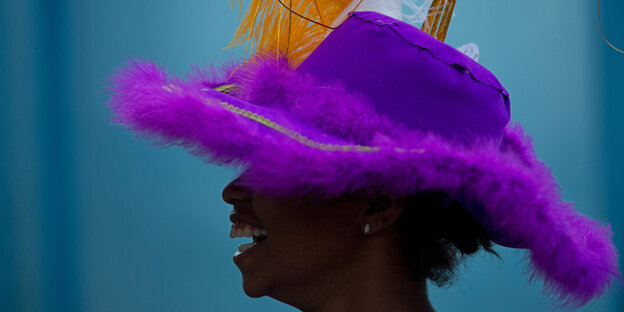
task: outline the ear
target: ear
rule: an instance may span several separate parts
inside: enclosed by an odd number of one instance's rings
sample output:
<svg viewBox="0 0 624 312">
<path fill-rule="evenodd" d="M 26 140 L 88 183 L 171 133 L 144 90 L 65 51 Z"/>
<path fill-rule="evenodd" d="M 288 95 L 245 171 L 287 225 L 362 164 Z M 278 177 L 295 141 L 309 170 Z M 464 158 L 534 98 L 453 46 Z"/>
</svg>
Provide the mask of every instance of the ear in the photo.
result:
<svg viewBox="0 0 624 312">
<path fill-rule="evenodd" d="M 367 223 L 370 229 L 369 234 L 372 234 L 380 231 L 394 224 L 403 211 L 405 203 L 405 197 L 396 198 L 386 193 L 377 195 L 373 198 L 369 199 L 368 204 L 361 212 L 359 218 L 362 230 Z"/>
</svg>

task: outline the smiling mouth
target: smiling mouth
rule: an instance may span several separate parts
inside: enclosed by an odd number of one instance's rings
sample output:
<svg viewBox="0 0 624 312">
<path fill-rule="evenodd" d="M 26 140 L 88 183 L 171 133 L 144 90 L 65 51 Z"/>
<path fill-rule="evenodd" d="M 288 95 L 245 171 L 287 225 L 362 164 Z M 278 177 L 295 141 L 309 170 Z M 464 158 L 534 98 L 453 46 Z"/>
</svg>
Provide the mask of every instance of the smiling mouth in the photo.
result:
<svg viewBox="0 0 624 312">
<path fill-rule="evenodd" d="M 265 239 L 266 239 L 267 235 L 266 229 L 256 227 L 252 225 L 243 223 L 234 223 L 231 228 L 230 238 L 239 238 L 241 237 L 252 238 L 252 243 L 241 244 L 238 246 L 238 250 L 237 254 L 244 252 Z"/>
</svg>

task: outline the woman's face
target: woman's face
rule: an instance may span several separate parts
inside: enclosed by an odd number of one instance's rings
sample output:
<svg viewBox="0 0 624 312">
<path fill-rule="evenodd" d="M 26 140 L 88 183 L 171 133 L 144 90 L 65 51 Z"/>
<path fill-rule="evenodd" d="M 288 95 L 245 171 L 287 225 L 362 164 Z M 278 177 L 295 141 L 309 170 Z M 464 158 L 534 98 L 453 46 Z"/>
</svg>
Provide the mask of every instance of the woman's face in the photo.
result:
<svg viewBox="0 0 624 312">
<path fill-rule="evenodd" d="M 287 297 L 293 293 L 299 293 L 317 283 L 322 284 L 324 279 L 332 274 L 339 274 L 344 266 L 352 262 L 357 248 L 363 238 L 358 213 L 367 206 L 367 201 L 354 196 L 345 196 L 319 202 L 306 202 L 299 200 L 282 200 L 269 198 L 256 194 L 237 186 L 235 179 L 225 187 L 222 195 L 225 202 L 232 204 L 234 209 L 231 215 L 234 236 L 241 235 L 250 224 L 250 232 L 266 230 L 266 238 L 258 241 L 250 248 L 234 255 L 234 261 L 242 273 L 243 287 L 246 294 L 251 297 L 270 296 L 278 299 Z"/>
</svg>

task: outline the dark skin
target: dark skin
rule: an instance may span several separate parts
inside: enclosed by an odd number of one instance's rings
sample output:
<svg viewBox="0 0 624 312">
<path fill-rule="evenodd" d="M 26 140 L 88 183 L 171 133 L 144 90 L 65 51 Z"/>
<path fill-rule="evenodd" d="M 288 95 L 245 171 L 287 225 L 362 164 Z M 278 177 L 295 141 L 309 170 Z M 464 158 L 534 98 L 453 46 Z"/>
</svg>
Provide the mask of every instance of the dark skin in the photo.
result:
<svg viewBox="0 0 624 312">
<path fill-rule="evenodd" d="M 232 221 L 250 224 L 266 229 L 267 238 L 259 243 L 249 255 L 236 265 L 241 269 L 244 292 L 251 297 L 268 296 L 307 312 L 392 311 L 429 312 L 434 311 L 428 299 L 425 279 L 415 280 L 409 273 L 407 263 L 402 253 L 399 241 L 397 220 L 404 206 L 404 199 L 396 199 L 387 195 L 381 195 L 369 200 L 359 196 L 347 195 L 322 201 L 284 200 L 270 198 L 247 190 L 236 184 L 237 178 L 225 187 L 222 194 L 224 201 L 235 206 L 231 216 Z M 371 225 L 369 235 L 363 232 L 365 224 Z"/>
</svg>

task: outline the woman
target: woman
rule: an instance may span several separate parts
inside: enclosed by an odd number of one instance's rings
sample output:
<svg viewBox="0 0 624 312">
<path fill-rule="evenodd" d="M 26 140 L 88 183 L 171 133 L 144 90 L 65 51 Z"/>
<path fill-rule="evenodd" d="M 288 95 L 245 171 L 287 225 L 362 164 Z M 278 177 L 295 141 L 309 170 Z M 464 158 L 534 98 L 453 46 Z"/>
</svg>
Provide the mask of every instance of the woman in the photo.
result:
<svg viewBox="0 0 624 312">
<path fill-rule="evenodd" d="M 186 81 L 172 78 L 151 62 L 135 61 L 116 75 L 110 104 L 118 122 L 160 145 L 180 144 L 211 163 L 242 167 L 245 172 L 223 190 L 223 199 L 234 206 L 231 237 L 253 236 L 254 243 L 242 245 L 233 259 L 242 272 L 244 292 L 253 297 L 267 295 L 307 311 L 432 311 L 426 289 L 426 279 L 442 285 L 450 280 L 458 259 L 484 248 L 492 253 L 492 243 L 530 251 L 530 277 L 543 279 L 546 292 L 564 306 L 578 307 L 597 297 L 620 276 L 610 228 L 576 212 L 572 204 L 563 201 L 550 171 L 535 155 L 529 139 L 520 126 L 510 124 L 510 95 L 490 71 L 443 41 L 455 1 L 435 1 L 422 31 L 389 15 L 396 3 L 375 11 L 357 11 L 370 1 L 272 1 L 254 0 L 234 42 L 252 39 L 252 58 L 237 67 L 224 69 L 222 76 L 198 72 Z"/>
<path fill-rule="evenodd" d="M 280 200 L 267 198 L 236 185 L 236 180 L 225 186 L 222 199 L 233 206 L 231 237 L 253 237 L 253 245 L 241 245 L 233 260 L 242 272 L 244 292 L 251 297 L 269 296 L 305 311 L 434 311 L 427 297 L 426 278 L 441 286 L 449 281 L 461 255 L 473 254 L 482 246 L 492 253 L 490 237 L 473 217 L 460 205 L 451 201 L 442 193 L 431 192 L 400 199 L 383 194 L 369 200 L 362 196 L 343 196 L 321 201 Z"/>
</svg>

